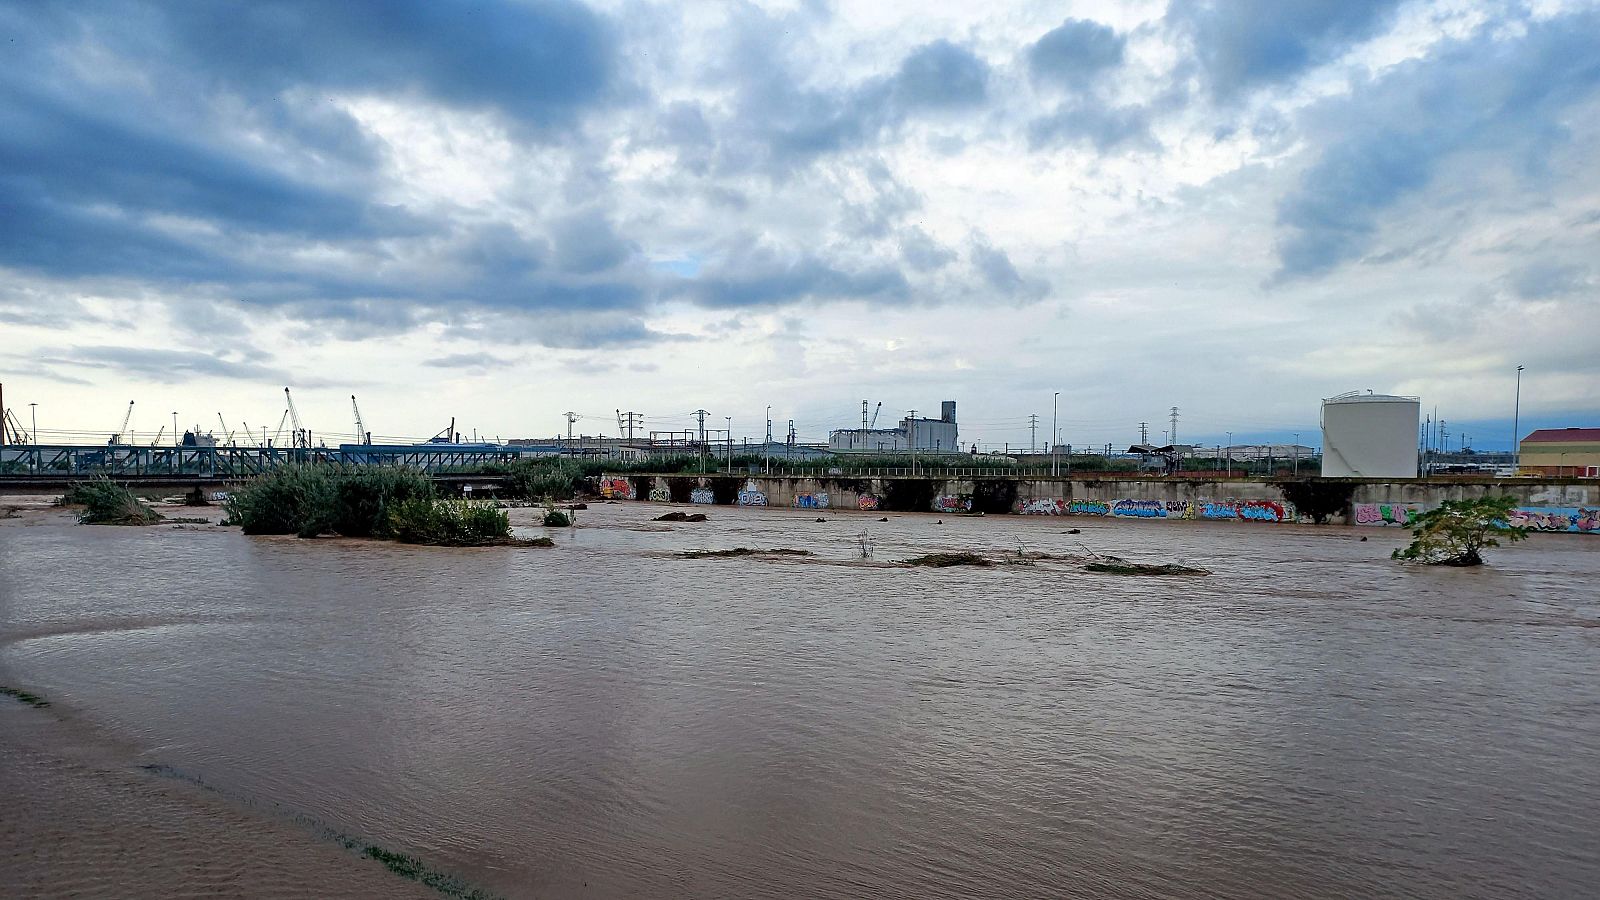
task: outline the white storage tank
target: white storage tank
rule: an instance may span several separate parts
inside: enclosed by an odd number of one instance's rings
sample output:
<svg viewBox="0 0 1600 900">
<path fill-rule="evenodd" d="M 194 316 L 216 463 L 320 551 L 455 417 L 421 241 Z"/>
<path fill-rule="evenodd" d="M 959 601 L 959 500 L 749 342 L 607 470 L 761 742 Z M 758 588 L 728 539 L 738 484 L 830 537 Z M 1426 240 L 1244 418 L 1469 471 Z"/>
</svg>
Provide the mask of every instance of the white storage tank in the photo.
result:
<svg viewBox="0 0 1600 900">
<path fill-rule="evenodd" d="M 1414 478 L 1418 473 L 1420 398 L 1353 392 L 1322 400 L 1322 476 L 1327 477 Z"/>
</svg>

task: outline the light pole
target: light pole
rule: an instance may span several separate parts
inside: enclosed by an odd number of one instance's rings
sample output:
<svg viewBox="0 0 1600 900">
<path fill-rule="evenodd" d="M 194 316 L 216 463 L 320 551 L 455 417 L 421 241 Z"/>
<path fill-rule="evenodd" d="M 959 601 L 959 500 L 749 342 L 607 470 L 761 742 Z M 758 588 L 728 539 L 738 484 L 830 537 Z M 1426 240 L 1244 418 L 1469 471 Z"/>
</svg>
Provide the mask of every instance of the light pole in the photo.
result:
<svg viewBox="0 0 1600 900">
<path fill-rule="evenodd" d="M 173 435 L 174 445 L 177 446 L 181 445 L 181 441 L 178 432 L 178 414 L 176 410 L 172 412 L 174 426 Z"/>
<path fill-rule="evenodd" d="M 1519 425 L 1520 413 L 1520 376 L 1525 368 L 1520 364 L 1516 368 L 1516 391 L 1514 405 L 1513 449 L 1513 475 L 1517 474 L 1520 467 L 1520 429 Z"/>
<path fill-rule="evenodd" d="M 1053 394 L 1052 409 L 1051 459 L 1052 471 L 1052 478 L 1058 475 L 1056 448 L 1058 437 L 1058 420 L 1057 413 L 1059 396 L 1060 392 L 1058 391 Z"/>
<path fill-rule="evenodd" d="M 770 413 L 771 408 L 769 404 L 766 408 L 766 437 L 764 445 L 765 469 L 765 474 L 770 475 L 770 452 L 772 424 Z"/>
<path fill-rule="evenodd" d="M 731 475 L 732 469 L 731 462 L 732 454 L 731 416 L 725 416 L 725 420 L 727 424 L 726 436 L 727 438 L 727 452 L 726 450 L 728 471 Z"/>
<path fill-rule="evenodd" d="M 39 446 L 40 442 L 37 427 L 36 410 L 37 402 L 30 402 L 31 430 L 31 435 L 34 448 L 32 463 L 32 467 L 35 474 L 38 474 L 40 457 Z"/>
<path fill-rule="evenodd" d="M 1294 435 L 1294 445 L 1292 449 L 1293 463 L 1293 477 L 1297 477 L 1298 473 L 1298 444 L 1300 433 L 1296 432 Z"/>
<path fill-rule="evenodd" d="M 1232 443 L 1231 436 L 1231 431 L 1226 432 L 1227 437 L 1226 464 L 1227 476 L 1231 478 L 1231 447 Z"/>
</svg>

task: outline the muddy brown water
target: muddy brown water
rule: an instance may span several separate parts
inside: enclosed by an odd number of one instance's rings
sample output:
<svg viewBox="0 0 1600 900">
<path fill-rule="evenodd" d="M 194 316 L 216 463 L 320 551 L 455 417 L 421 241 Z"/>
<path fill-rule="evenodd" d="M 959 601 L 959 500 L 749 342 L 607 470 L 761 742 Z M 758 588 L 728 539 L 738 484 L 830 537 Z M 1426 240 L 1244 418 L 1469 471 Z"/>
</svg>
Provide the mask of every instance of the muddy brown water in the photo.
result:
<svg viewBox="0 0 1600 900">
<path fill-rule="evenodd" d="M 1483 570 L 1410 569 L 1387 561 L 1400 531 L 1217 523 L 901 516 L 714 508 L 709 523 L 649 523 L 664 505 L 593 506 L 548 549 L 445 550 L 327 539 L 248 538 L 231 529 L 78 527 L 42 512 L 0 523 L 0 683 L 33 690 L 136 765 L 167 766 L 257 815 L 314 821 L 418 857 L 487 891 L 517 897 L 1592 897 L 1600 864 L 1600 539 L 1546 534 L 1495 554 Z M 986 569 L 909 570 L 861 563 L 857 542 L 870 531 L 878 563 L 940 550 L 1096 551 L 1209 567 L 1210 578 L 1135 578 L 1087 574 L 1060 563 Z M 744 546 L 809 548 L 813 559 L 679 559 L 672 552 Z M 532 510 L 513 514 L 530 536 Z"/>
</svg>

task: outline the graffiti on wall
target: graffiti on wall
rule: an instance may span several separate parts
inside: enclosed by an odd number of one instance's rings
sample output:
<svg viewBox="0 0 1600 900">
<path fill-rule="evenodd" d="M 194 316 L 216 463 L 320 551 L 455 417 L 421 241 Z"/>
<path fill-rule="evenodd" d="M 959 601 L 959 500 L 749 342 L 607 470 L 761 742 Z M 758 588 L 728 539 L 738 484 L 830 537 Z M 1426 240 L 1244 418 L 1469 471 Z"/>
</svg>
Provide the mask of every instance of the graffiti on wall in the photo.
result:
<svg viewBox="0 0 1600 900">
<path fill-rule="evenodd" d="M 715 498 L 714 493 L 710 488 L 694 488 L 690 494 L 690 502 L 696 504 L 715 504 Z"/>
<path fill-rule="evenodd" d="M 1354 505 L 1354 524 L 1359 525 L 1390 526 L 1410 526 L 1422 510 L 1416 504 L 1388 504 L 1362 503 Z"/>
<path fill-rule="evenodd" d="M 757 506 L 764 507 L 768 505 L 768 499 L 766 493 L 756 488 L 753 481 L 747 481 L 745 487 L 738 492 L 737 501 L 738 506 Z"/>
<path fill-rule="evenodd" d="M 1114 501 L 1111 506 L 1112 516 L 1123 517 L 1154 518 L 1166 516 L 1166 508 L 1164 502 L 1152 500 L 1138 500 L 1125 499 Z"/>
<path fill-rule="evenodd" d="M 972 507 L 972 500 L 970 496 L 950 495 L 940 495 L 933 500 L 932 507 L 934 512 L 953 513 L 970 512 Z"/>
<path fill-rule="evenodd" d="M 648 499 L 652 502 L 670 502 L 671 498 L 669 489 L 664 486 L 656 486 L 649 492 Z"/>
<path fill-rule="evenodd" d="M 624 478 L 607 478 L 600 481 L 600 494 L 607 499 L 633 499 L 633 493 L 632 483 Z"/>
<path fill-rule="evenodd" d="M 1510 525 L 1538 531 L 1600 534 L 1600 510 L 1578 507 L 1539 507 L 1535 508 L 1517 508 L 1511 514 Z"/>
<path fill-rule="evenodd" d="M 1038 498 L 1030 500 L 1018 499 L 1015 512 L 1022 515 L 1041 515 L 1058 516 L 1067 514 L 1068 505 L 1065 500 L 1058 498 Z"/>
<path fill-rule="evenodd" d="M 1112 513 L 1110 505 L 1104 501 L 1094 500 L 1073 500 L 1068 511 L 1073 515 L 1108 516 Z"/>
<path fill-rule="evenodd" d="M 1194 519 L 1197 514 L 1196 504 L 1192 501 L 1186 500 L 1168 501 L 1164 502 L 1165 517 L 1172 518 L 1190 520 Z"/>
<path fill-rule="evenodd" d="M 862 494 L 858 496 L 857 503 L 858 509 L 862 511 L 875 511 L 879 509 L 880 499 L 876 496 L 869 494 Z"/>
<path fill-rule="evenodd" d="M 797 493 L 794 498 L 794 507 L 805 509 L 827 509 L 829 505 L 829 495 L 825 492 L 811 492 L 809 493 Z"/>
</svg>

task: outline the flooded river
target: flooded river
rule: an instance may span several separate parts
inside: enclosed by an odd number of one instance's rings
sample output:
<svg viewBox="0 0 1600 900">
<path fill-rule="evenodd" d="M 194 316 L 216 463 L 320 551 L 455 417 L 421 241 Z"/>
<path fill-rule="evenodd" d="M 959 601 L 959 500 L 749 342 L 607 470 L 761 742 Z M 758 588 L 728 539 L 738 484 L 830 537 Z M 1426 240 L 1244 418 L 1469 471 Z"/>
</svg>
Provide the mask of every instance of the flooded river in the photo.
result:
<svg viewBox="0 0 1600 900">
<path fill-rule="evenodd" d="M 328 539 L 246 538 L 233 529 L 77 527 L 43 512 L 0 523 L 0 683 L 31 690 L 135 766 L 149 765 L 208 786 L 252 815 L 312 823 L 418 858 L 489 893 L 519 897 L 1552 897 L 1593 895 L 1600 871 L 1600 539 L 1546 534 L 1494 553 L 1481 571 L 1402 568 L 1386 559 L 1401 531 L 1224 523 L 904 516 L 712 508 L 709 523 L 650 523 L 666 507 L 633 503 L 592 507 L 548 549 L 442 550 Z M 1210 578 L 1134 578 L 1089 574 L 1064 563 L 916 571 L 882 564 L 935 550 L 1082 552 L 1084 547 L 1143 561 L 1177 561 L 1212 569 Z M 677 559 L 673 551 L 740 547 L 808 548 L 813 558 Z M 874 560 L 860 561 L 860 533 L 870 533 Z"/>
</svg>

